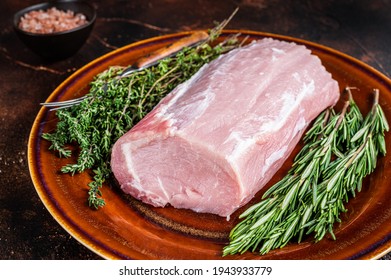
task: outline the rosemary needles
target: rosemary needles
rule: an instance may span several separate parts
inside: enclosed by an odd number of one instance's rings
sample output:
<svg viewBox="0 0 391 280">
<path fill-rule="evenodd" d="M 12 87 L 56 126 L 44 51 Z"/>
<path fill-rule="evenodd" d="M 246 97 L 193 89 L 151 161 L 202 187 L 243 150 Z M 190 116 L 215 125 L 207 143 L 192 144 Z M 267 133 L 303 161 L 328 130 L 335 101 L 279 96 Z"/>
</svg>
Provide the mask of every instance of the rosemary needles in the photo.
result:
<svg viewBox="0 0 391 280">
<path fill-rule="evenodd" d="M 340 213 L 346 211 L 344 204 L 349 198 L 361 190 L 363 179 L 375 169 L 378 155 L 386 153 L 384 132 L 390 130 L 387 121 L 379 102 L 379 91 L 374 89 L 374 102 L 371 110 L 364 119 L 352 96 L 349 87 L 346 89 L 350 97 L 339 114 L 330 108 L 319 115 L 304 138 L 304 146 L 295 159 L 292 168 L 284 178 L 273 186 L 265 193 L 260 202 L 254 205 L 240 215 L 241 220 L 230 233 L 230 244 L 224 248 L 223 255 L 242 253 L 248 250 L 254 251 L 259 250 L 260 254 L 265 254 L 273 249 L 282 247 L 295 237 L 300 243 L 304 235 L 314 234 L 315 241 L 319 241 L 328 233 L 335 239 L 333 228 L 334 222 L 340 222 Z"/>
</svg>

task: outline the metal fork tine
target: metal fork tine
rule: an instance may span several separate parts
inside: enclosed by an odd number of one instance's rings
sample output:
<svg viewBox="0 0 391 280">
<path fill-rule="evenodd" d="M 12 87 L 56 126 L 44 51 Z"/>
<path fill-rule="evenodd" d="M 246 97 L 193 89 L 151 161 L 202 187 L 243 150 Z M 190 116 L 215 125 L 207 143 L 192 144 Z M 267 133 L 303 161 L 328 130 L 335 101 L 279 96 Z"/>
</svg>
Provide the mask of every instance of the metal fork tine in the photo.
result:
<svg viewBox="0 0 391 280">
<path fill-rule="evenodd" d="M 39 104 L 48 107 L 54 107 L 66 105 L 71 104 L 75 104 L 79 103 L 87 97 L 88 96 L 83 96 L 81 97 L 69 100 L 63 101 L 53 102 L 41 103 Z"/>
<path fill-rule="evenodd" d="M 81 102 L 77 103 L 75 103 L 61 106 L 57 107 L 51 107 L 49 111 L 54 111 L 58 110 L 72 107 L 77 105 Z"/>
</svg>

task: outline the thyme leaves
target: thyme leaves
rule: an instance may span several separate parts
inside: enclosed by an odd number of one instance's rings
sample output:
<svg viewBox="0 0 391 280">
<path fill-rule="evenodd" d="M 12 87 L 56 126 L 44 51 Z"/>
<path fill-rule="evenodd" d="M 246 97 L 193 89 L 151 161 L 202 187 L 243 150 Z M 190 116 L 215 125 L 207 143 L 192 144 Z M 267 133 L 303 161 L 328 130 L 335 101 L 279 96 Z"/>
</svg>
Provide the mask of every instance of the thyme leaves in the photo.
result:
<svg viewBox="0 0 391 280">
<path fill-rule="evenodd" d="M 61 167 L 61 172 L 73 174 L 84 172 L 89 172 L 91 179 L 88 194 L 88 204 L 92 207 L 97 209 L 105 205 L 102 189 L 103 184 L 111 174 L 110 163 L 111 148 L 117 139 L 130 129 L 158 104 L 161 99 L 174 89 L 178 85 L 188 79 L 202 67 L 222 54 L 240 46 L 242 42 L 238 38 L 238 34 L 230 37 L 216 45 L 215 41 L 220 35 L 222 30 L 229 20 L 225 20 L 219 25 L 209 31 L 209 40 L 198 46 L 185 48 L 175 56 L 161 60 L 158 64 L 138 72 L 133 73 L 122 78 L 117 77 L 126 67 L 113 66 L 97 75 L 90 84 L 90 89 L 83 101 L 76 106 L 72 106 L 68 108 L 57 110 L 58 123 L 54 132 L 44 133 L 42 137 L 51 142 L 50 149 L 56 151 L 60 157 L 69 158 L 72 154 L 69 144 L 78 147 L 78 152 L 76 162 Z"/>
</svg>

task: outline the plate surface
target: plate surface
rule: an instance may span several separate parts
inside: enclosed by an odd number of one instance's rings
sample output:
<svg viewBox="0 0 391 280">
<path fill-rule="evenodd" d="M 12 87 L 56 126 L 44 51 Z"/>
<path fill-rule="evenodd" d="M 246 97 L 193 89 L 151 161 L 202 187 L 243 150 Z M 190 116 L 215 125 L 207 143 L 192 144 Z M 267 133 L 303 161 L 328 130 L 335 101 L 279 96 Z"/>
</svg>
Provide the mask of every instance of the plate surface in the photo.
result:
<svg viewBox="0 0 391 280">
<path fill-rule="evenodd" d="M 125 196 L 114 185 L 107 183 L 102 190 L 107 206 L 97 211 L 89 208 L 86 201 L 90 176 L 85 173 L 70 176 L 59 171 L 62 166 L 75 159 L 61 159 L 48 149 L 49 143 L 41 138 L 42 133 L 54 131 L 57 121 L 54 113 L 42 108 L 36 118 L 31 131 L 28 146 L 28 153 L 30 173 L 37 192 L 47 209 L 62 227 L 81 243 L 102 257 L 109 259 L 222 259 L 221 253 L 230 230 L 238 221 L 238 216 L 244 209 L 240 209 L 231 216 L 230 221 L 214 215 L 193 213 L 192 211 L 175 209 L 171 207 L 155 208 Z M 362 192 L 347 204 L 348 212 L 342 215 L 343 223 L 335 225 L 336 242 L 327 237 L 317 243 L 313 243 L 310 237 L 300 244 L 293 243 L 262 256 L 248 252 L 244 254 L 225 257 L 227 259 L 377 259 L 391 250 L 391 187 L 389 182 L 391 153 L 378 160 L 378 167 L 372 175 L 365 179 Z M 304 44 L 318 56 L 326 68 L 339 83 L 341 89 L 348 85 L 360 89 L 354 91 L 354 98 L 365 114 L 371 106 L 371 92 L 374 87 L 380 89 L 380 102 L 389 121 L 391 121 L 391 81 L 385 76 L 369 66 L 347 55 L 323 46 L 298 39 L 271 34 L 248 31 L 240 31 L 242 35 L 254 39 L 269 37 Z M 129 65 L 138 58 L 154 50 L 190 34 L 184 32 L 155 38 L 129 45 L 96 59 L 76 72 L 62 83 L 50 96 L 47 101 L 57 101 L 70 99 L 85 94 L 88 90 L 88 85 L 94 76 L 112 65 Z M 290 167 L 291 158 L 286 163 L 267 186 L 279 180 Z M 220 40 L 239 31 L 232 30 L 223 32 Z M 386 135 L 387 148 L 390 152 L 390 137 Z"/>
</svg>

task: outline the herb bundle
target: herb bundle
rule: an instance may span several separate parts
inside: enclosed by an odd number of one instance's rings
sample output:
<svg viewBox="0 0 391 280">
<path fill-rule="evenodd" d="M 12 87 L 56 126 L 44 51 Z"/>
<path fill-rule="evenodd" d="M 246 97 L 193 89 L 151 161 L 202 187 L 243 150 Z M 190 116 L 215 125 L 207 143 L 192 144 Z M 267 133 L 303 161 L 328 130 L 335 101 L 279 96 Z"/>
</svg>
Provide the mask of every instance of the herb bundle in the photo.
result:
<svg viewBox="0 0 391 280">
<path fill-rule="evenodd" d="M 333 228 L 334 222 L 340 222 L 339 213 L 347 211 L 343 204 L 348 201 L 350 195 L 355 196 L 361 189 L 363 179 L 375 169 L 378 155 L 386 153 L 384 132 L 390 130 L 382 109 L 378 102 L 379 96 L 378 90 L 374 90 L 374 101 L 372 109 L 364 119 L 353 98 L 348 87 L 349 99 L 339 114 L 330 109 L 320 114 L 304 138 L 304 146 L 295 158 L 292 168 L 284 178 L 269 189 L 263 196 L 261 201 L 246 210 L 239 218 L 245 218 L 233 228 L 230 234 L 230 244 L 224 248 L 223 255 L 242 253 L 248 250 L 259 250 L 260 254 L 265 254 L 271 250 L 285 246 L 291 239 L 296 238 L 300 243 L 304 235 L 314 234 L 315 241 L 320 241 L 328 232 L 335 239 Z"/>
<path fill-rule="evenodd" d="M 77 162 L 66 165 L 61 169 L 62 172 L 71 174 L 87 171 L 93 171 L 92 179 L 89 185 L 88 204 L 96 209 L 105 205 L 101 190 L 103 183 L 111 175 L 110 162 L 111 148 L 117 139 L 130 129 L 158 104 L 160 100 L 178 85 L 188 79 L 199 70 L 202 66 L 216 58 L 221 54 L 238 47 L 245 41 L 238 41 L 238 34 L 230 37 L 217 45 L 213 43 L 219 36 L 221 31 L 230 19 L 224 21 L 209 32 L 209 40 L 196 47 L 185 48 L 175 56 L 161 60 L 157 65 L 119 79 L 118 75 L 127 67 L 114 66 L 96 76 L 90 85 L 90 89 L 87 97 L 79 105 L 57 111 L 58 123 L 54 132 L 44 133 L 42 137 L 51 142 L 50 149 L 58 152 L 60 157 L 71 157 L 71 150 L 69 144 L 77 144 L 79 151 Z"/>
</svg>

